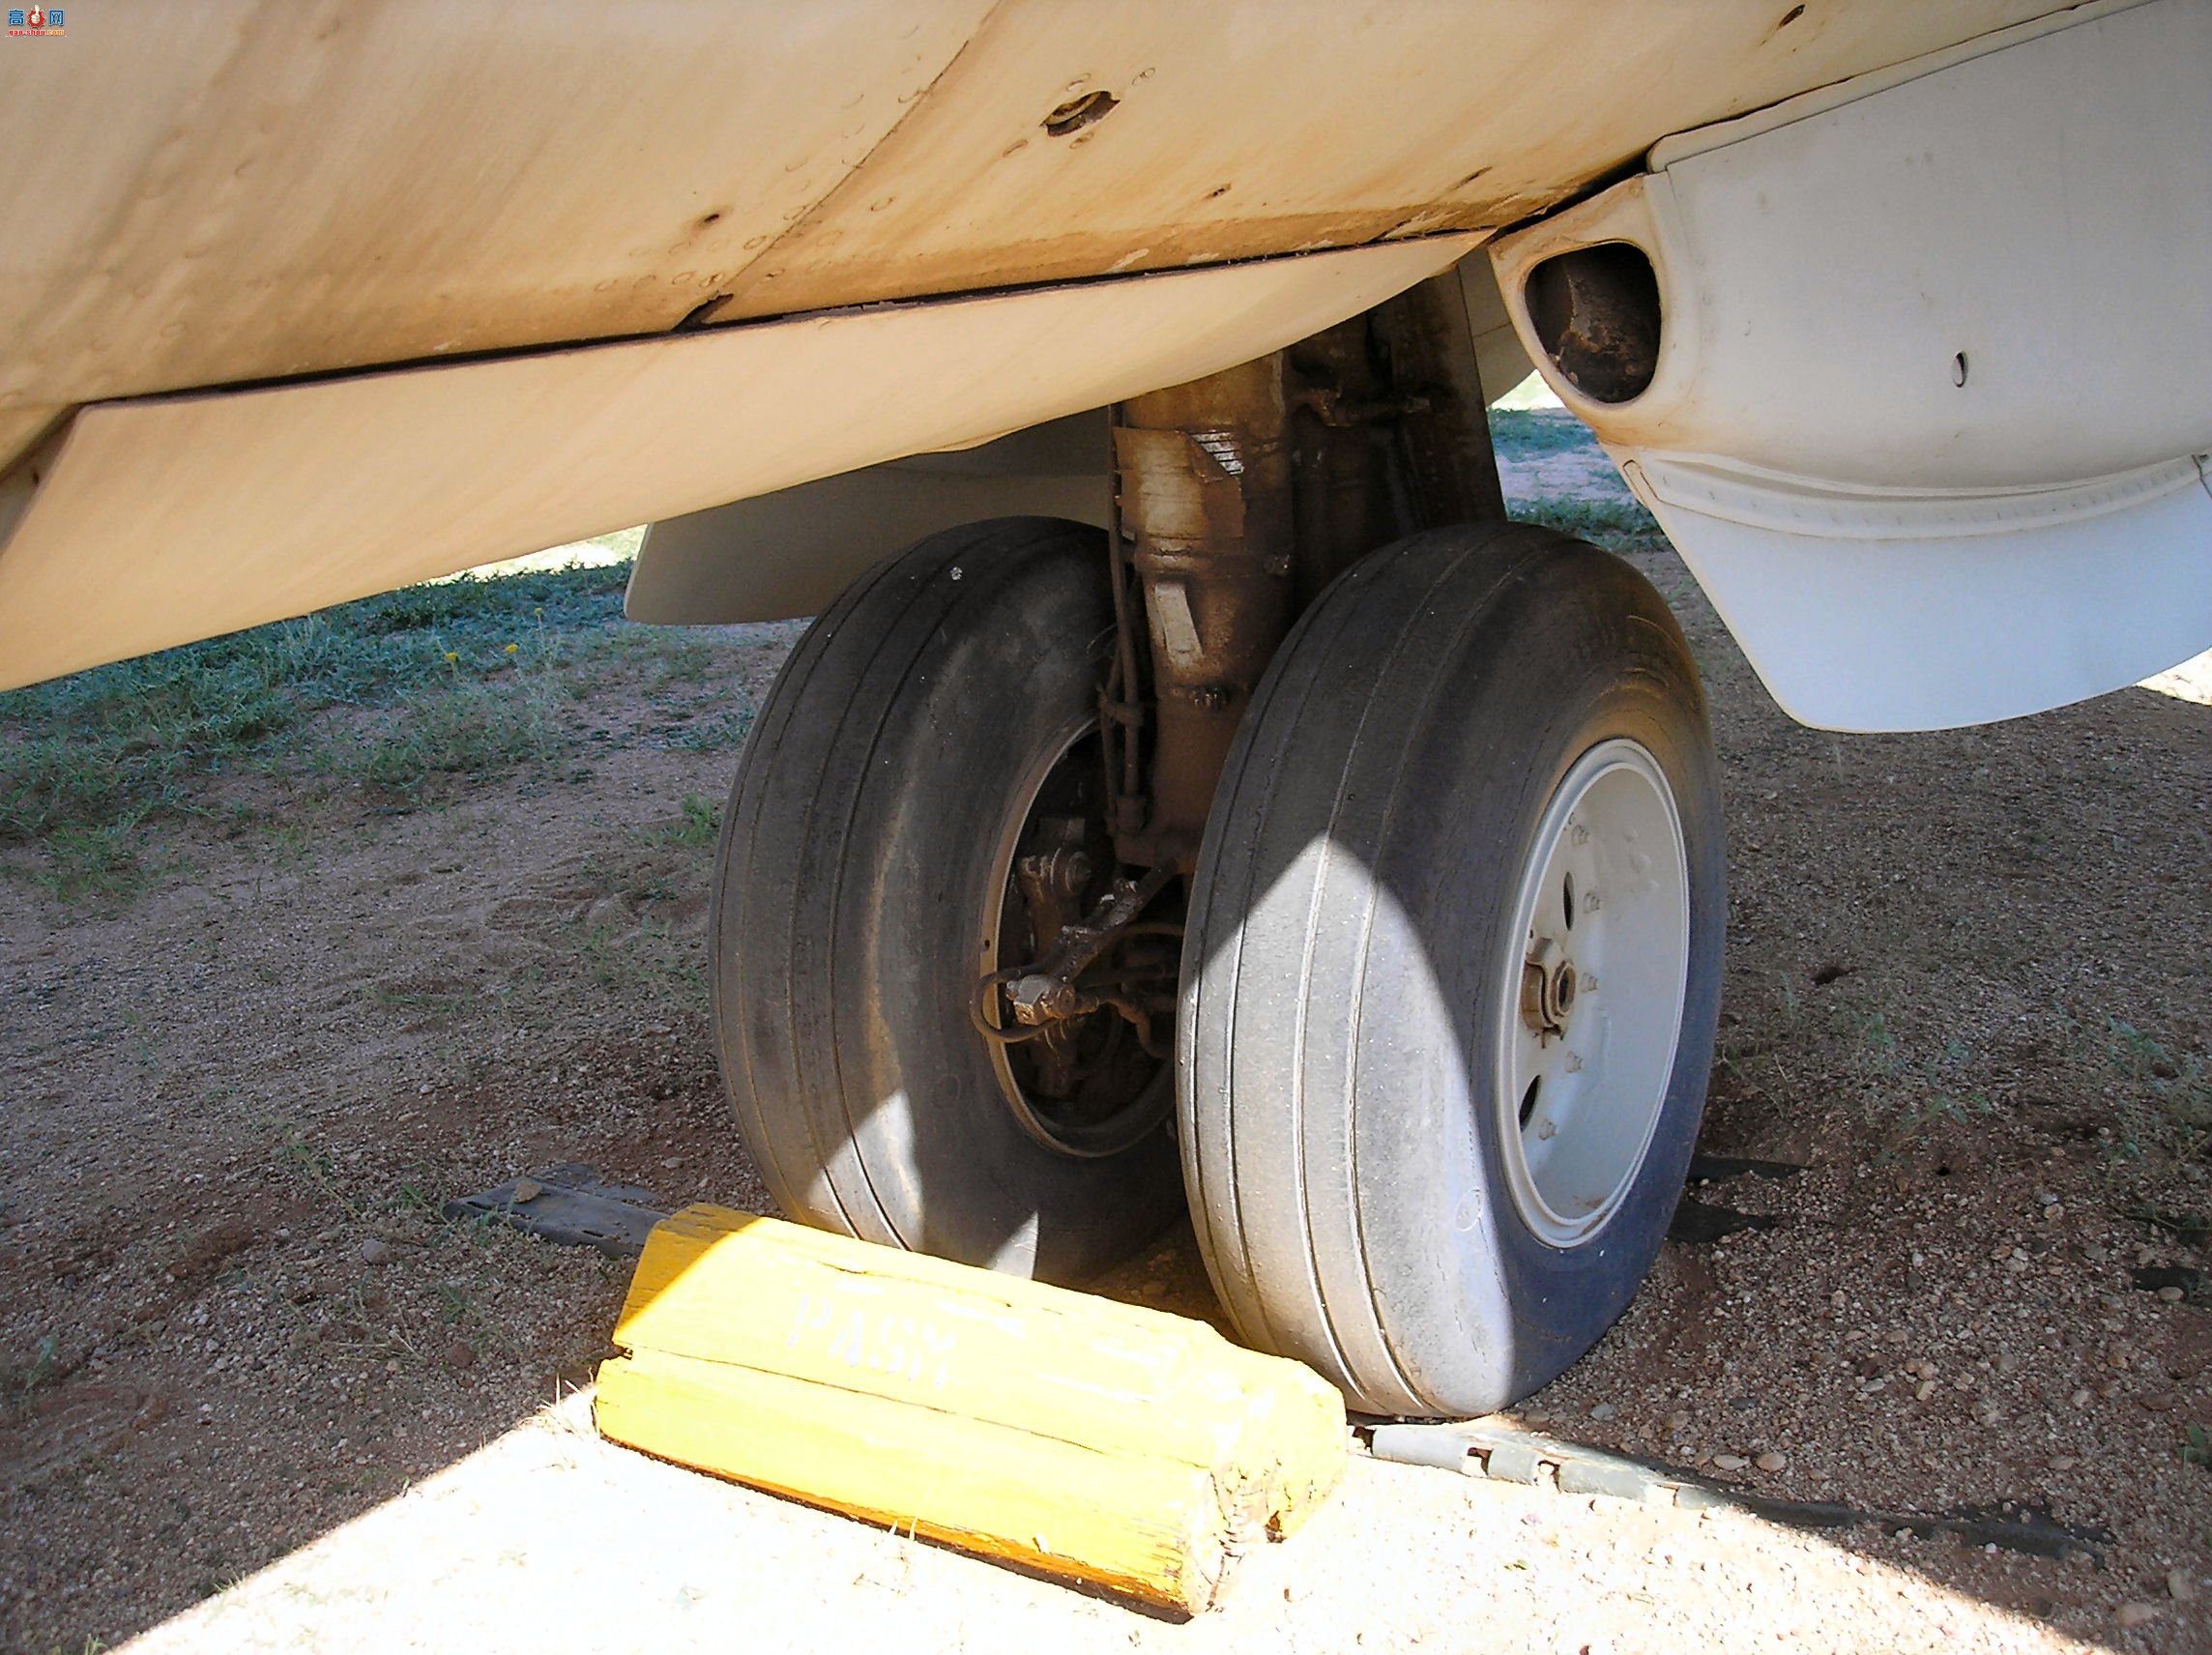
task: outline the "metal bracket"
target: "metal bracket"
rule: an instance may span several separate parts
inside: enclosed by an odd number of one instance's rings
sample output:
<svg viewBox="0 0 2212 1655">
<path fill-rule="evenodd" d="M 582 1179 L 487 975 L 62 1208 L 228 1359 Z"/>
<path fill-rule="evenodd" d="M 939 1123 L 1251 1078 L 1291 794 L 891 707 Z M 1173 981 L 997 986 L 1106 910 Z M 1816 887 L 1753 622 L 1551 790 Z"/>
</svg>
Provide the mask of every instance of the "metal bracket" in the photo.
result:
<svg viewBox="0 0 2212 1655">
<path fill-rule="evenodd" d="M 1153 934 L 1161 928 L 1139 924 L 1144 911 L 1178 875 L 1175 866 L 1162 864 L 1134 881 L 1117 877 L 1089 917 L 1079 924 L 1063 924 L 1045 955 L 1036 962 L 993 973 L 980 979 L 971 1006 L 971 1018 L 982 1035 L 1005 1045 L 1036 1039 L 1065 1021 L 1110 1007 L 1133 1023 L 1148 1053 L 1164 1058 L 1165 1050 L 1154 1051 L 1152 1009 L 1127 981 L 1086 985 L 1079 980 L 1109 947 L 1124 936 Z M 993 995 L 1004 989 L 1015 1027 L 1008 1028 L 991 1017 Z M 1171 970 L 1162 977 L 1172 993 L 1175 973 Z"/>
</svg>

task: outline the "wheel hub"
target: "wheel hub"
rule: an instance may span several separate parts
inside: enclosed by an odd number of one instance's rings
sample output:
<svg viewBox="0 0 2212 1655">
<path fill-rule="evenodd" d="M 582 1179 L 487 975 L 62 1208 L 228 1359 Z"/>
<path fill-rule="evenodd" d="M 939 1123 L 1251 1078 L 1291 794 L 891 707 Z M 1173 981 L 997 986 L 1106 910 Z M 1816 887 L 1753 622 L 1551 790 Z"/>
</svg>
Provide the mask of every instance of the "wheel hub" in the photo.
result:
<svg viewBox="0 0 2212 1655">
<path fill-rule="evenodd" d="M 1172 1103 L 1164 1031 L 1170 1019 L 1181 927 L 1141 917 L 1174 877 L 1166 867 L 1136 880 L 1117 874 L 1102 806 L 1096 719 L 1088 717 L 1071 726 L 1044 751 L 1015 793 L 984 889 L 982 970 L 971 999 L 971 1021 L 991 1046 L 993 1065 L 1004 1099 L 1026 1133 L 1060 1153 L 1080 1157 L 1118 1154 L 1156 1128 Z"/>
<path fill-rule="evenodd" d="M 1532 939 L 1523 973 L 1522 1013 L 1523 1024 L 1538 1035 L 1540 1045 L 1564 1036 L 1576 991 L 1576 971 L 1573 963 L 1562 956 L 1558 944 L 1546 936 Z"/>
</svg>

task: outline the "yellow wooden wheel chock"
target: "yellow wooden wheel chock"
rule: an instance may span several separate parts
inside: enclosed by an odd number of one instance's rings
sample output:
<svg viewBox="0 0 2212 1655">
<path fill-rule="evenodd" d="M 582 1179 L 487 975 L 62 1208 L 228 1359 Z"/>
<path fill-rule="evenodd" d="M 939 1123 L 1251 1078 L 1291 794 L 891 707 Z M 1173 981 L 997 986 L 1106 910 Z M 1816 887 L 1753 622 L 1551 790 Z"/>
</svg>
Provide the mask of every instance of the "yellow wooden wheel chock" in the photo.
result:
<svg viewBox="0 0 2212 1655">
<path fill-rule="evenodd" d="M 645 1247 L 613 1338 L 625 1352 L 599 1369 L 596 1421 L 604 1437 L 664 1459 L 1194 1614 L 1217 1600 L 1237 1555 L 1259 1540 L 1285 1536 L 1336 1484 L 1346 1460 L 1347 1426 L 1341 1395 L 1301 1364 L 1235 1348 L 1206 1323 L 713 1206 L 693 1205 L 658 1224 Z"/>
</svg>

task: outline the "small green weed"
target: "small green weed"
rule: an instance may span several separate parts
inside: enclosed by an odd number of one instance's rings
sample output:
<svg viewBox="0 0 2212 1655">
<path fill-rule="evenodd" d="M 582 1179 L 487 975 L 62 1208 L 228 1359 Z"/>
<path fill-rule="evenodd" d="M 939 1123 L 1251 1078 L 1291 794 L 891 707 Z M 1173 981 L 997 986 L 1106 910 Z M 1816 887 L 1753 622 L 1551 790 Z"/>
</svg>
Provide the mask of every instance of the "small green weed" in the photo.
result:
<svg viewBox="0 0 2212 1655">
<path fill-rule="evenodd" d="M 1977 1093 L 1962 1098 L 1939 1092 L 1925 1102 L 1917 1104 L 1907 1101 L 1899 1106 L 1898 1122 L 1890 1140 L 1893 1147 L 1917 1138 L 1938 1123 L 1967 1124 L 1972 1118 L 1993 1114 L 1994 1107 L 1985 1094 Z"/>
<path fill-rule="evenodd" d="M 1873 1072 L 1881 1075 L 1895 1075 L 1903 1065 L 1896 1037 L 1889 1029 L 1884 1014 L 1877 1011 L 1867 1015 L 1859 1022 L 1862 1046 L 1860 1061 Z"/>
<path fill-rule="evenodd" d="M 301 824 L 262 823 L 259 828 L 269 862 L 281 867 L 297 866 L 306 860 L 310 845 L 307 829 Z"/>
<path fill-rule="evenodd" d="M 707 847 L 715 844 L 719 833 L 718 808 L 713 800 L 701 795 L 686 793 L 681 800 L 682 817 L 677 821 L 647 829 L 650 840 L 658 843 L 695 847 Z"/>
<path fill-rule="evenodd" d="M 586 926 L 579 922 L 572 924 L 576 953 L 598 987 L 611 989 L 621 986 L 626 978 L 625 961 L 608 928 L 603 925 Z"/>
<path fill-rule="evenodd" d="M 474 1328 L 480 1342 L 497 1344 L 510 1355 L 519 1358 L 527 1354 L 523 1347 L 507 1327 L 493 1319 L 461 1284 L 450 1281 L 437 1286 L 438 1311 L 442 1321 L 458 1332 Z M 518 1237 L 509 1229 L 508 1237 L 526 1240 L 534 1238 Z"/>
<path fill-rule="evenodd" d="M 2126 1216 L 2164 1231 L 2190 1246 L 2200 1247 L 2212 1240 L 2212 1214 L 2182 1210 L 2172 1210 L 2146 1205 L 2137 1205 L 2127 1209 Z"/>
<path fill-rule="evenodd" d="M 2129 1159 L 2139 1158 L 2146 1148 L 2156 1147 L 2187 1160 L 2202 1152 L 2212 1140 L 2212 1081 L 2201 1059 L 2186 1054 L 2176 1056 L 2157 1039 L 2115 1016 L 2108 1019 L 2107 1060 L 2112 1071 L 2127 1084 L 2115 1115 L 2116 1144 Z"/>
<path fill-rule="evenodd" d="M 31 1361 L 24 1365 L 0 1368 L 0 1396 L 11 1408 L 20 1407 L 35 1392 L 53 1379 L 57 1370 L 58 1341 L 55 1335 L 46 1335 L 40 1340 Z"/>
<path fill-rule="evenodd" d="M 357 1220 L 364 1216 L 362 1208 L 342 1185 L 335 1159 L 326 1151 L 314 1147 L 295 1123 L 280 1121 L 271 1122 L 274 1157 L 283 1170 Z"/>
</svg>

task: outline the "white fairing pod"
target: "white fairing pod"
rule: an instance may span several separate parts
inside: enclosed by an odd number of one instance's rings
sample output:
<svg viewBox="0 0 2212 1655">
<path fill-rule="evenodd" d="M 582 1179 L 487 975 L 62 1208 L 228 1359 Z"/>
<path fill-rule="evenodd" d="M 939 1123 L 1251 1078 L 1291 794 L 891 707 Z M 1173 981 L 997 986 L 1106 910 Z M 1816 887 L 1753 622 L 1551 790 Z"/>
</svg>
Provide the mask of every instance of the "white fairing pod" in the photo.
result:
<svg viewBox="0 0 2212 1655">
<path fill-rule="evenodd" d="M 2026 713 L 2125 685 L 2212 646 L 2212 0 L 2148 0 L 2079 10 L 1658 145 L 1648 172 L 1497 244 L 1493 258 L 1525 344 L 1563 402 L 1588 421 L 1688 562 L 1778 701 L 1803 722 L 1848 730 L 1936 729 Z M 1569 270 L 1591 271 L 1600 314 L 1570 317 Z"/>
</svg>

